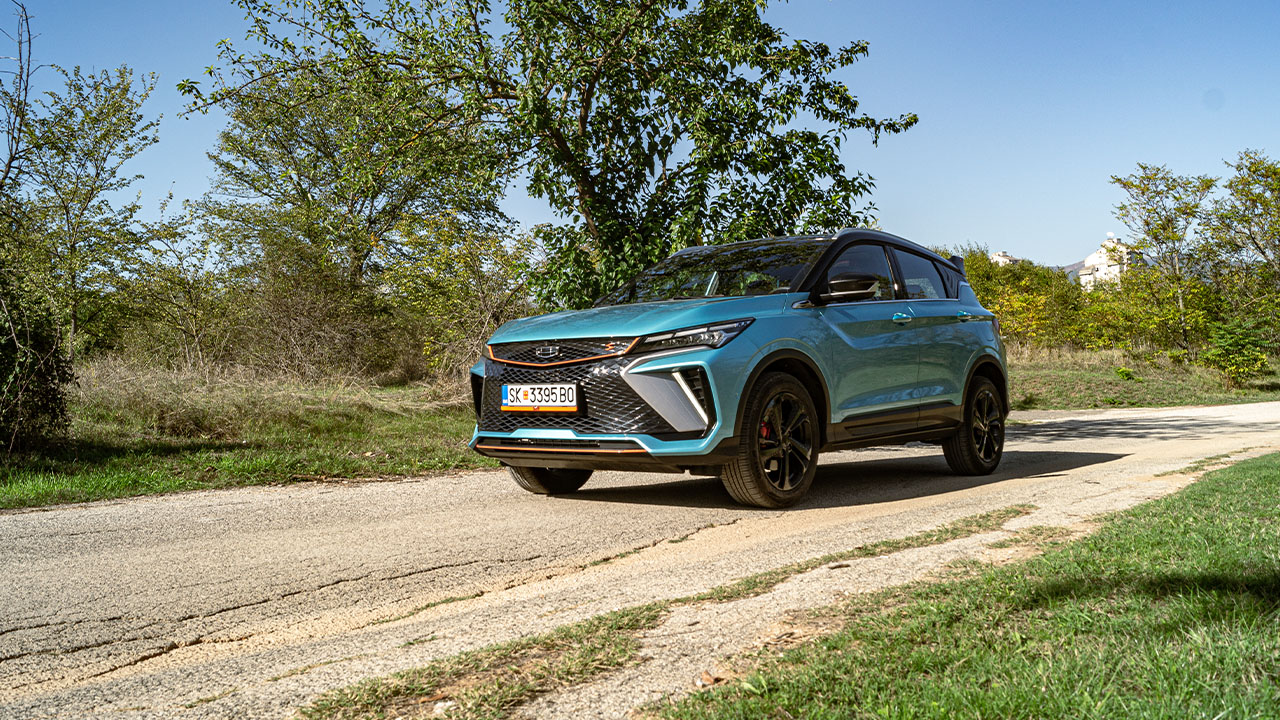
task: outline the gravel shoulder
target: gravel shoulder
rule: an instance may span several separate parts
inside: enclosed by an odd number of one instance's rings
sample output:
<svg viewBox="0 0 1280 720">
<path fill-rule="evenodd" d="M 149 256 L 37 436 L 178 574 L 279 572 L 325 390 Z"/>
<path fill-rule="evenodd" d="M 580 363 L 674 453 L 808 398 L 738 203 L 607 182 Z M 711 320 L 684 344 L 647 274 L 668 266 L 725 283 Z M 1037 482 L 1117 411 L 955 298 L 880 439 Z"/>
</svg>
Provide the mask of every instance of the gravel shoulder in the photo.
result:
<svg viewBox="0 0 1280 720">
<path fill-rule="evenodd" d="M 875 541 L 905 536 L 977 513 L 1028 502 L 1040 509 L 1005 526 L 1069 525 L 1175 491 L 1191 479 L 1175 472 L 1214 455 L 1251 456 L 1280 445 L 1280 402 L 1218 407 L 1016 414 L 1001 470 L 989 478 L 955 478 L 934 446 L 842 452 L 824 457 L 811 499 L 789 512 L 735 507 L 712 478 L 604 473 L 572 498 L 537 498 L 517 489 L 503 473 L 487 472 L 386 483 L 311 484 L 186 494 L 0 513 L 0 717 L 279 718 L 327 690 L 489 644 L 546 630 L 621 607 L 694 594 L 748 575 Z M 644 639 L 651 661 L 610 675 L 598 683 L 542 698 L 524 709 L 535 717 L 616 717 L 638 703 L 693 689 L 693 678 L 766 641 L 785 613 L 922 576 L 957 557 L 981 557 L 1000 532 L 799 575 L 766 595 L 726 604 L 683 607 Z M 690 626 L 689 612 L 711 613 Z"/>
</svg>

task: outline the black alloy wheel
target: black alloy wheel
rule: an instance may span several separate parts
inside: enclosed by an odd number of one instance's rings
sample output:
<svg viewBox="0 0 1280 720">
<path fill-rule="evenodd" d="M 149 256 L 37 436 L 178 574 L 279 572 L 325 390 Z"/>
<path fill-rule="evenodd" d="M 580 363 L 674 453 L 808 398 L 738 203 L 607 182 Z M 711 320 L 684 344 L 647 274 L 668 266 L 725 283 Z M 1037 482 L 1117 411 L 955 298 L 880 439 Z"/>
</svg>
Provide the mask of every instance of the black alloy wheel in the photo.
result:
<svg viewBox="0 0 1280 720">
<path fill-rule="evenodd" d="M 796 395 L 790 392 L 780 392 L 772 397 L 765 408 L 759 425 L 757 437 L 760 471 L 774 489 L 782 493 L 790 492 L 801 483 L 812 460 L 814 440 L 813 420 L 805 406 Z"/>
<path fill-rule="evenodd" d="M 978 376 L 973 379 L 964 411 L 964 421 L 954 436 L 943 442 L 944 455 L 950 468 L 956 473 L 966 475 L 985 475 L 994 471 L 1002 458 L 1005 435 L 1005 414 L 1004 404 L 996 387 L 988 378 Z"/>
<path fill-rule="evenodd" d="M 758 380 L 745 402 L 737 458 L 724 467 L 721 478 L 726 489 L 735 500 L 744 504 L 772 508 L 794 505 L 807 493 L 815 475 L 820 441 L 818 416 L 809 392 L 799 380 L 785 373 L 768 373 Z"/>
</svg>

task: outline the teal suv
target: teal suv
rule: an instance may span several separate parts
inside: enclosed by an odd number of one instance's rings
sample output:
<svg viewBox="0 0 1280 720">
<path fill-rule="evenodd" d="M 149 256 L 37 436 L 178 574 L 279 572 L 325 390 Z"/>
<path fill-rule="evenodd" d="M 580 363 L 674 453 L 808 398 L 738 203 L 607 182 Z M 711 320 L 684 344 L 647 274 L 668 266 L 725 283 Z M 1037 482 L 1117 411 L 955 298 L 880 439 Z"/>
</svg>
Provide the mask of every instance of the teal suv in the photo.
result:
<svg viewBox="0 0 1280 720">
<path fill-rule="evenodd" d="M 920 441 L 940 443 L 951 470 L 968 476 L 991 473 L 1001 460 L 1008 407 L 1004 350 L 995 316 L 976 301 L 958 257 L 947 259 L 902 238 L 874 230 L 852 229 L 829 235 L 759 240 L 683 249 L 585 309 L 521 319 L 502 326 L 488 342 L 485 358 L 470 370 L 477 425 L 470 447 L 505 464 L 518 485 L 534 493 L 570 493 L 582 487 L 594 470 L 612 469 L 717 475 L 738 502 L 765 507 L 791 506 L 808 492 L 822 451 Z"/>
</svg>

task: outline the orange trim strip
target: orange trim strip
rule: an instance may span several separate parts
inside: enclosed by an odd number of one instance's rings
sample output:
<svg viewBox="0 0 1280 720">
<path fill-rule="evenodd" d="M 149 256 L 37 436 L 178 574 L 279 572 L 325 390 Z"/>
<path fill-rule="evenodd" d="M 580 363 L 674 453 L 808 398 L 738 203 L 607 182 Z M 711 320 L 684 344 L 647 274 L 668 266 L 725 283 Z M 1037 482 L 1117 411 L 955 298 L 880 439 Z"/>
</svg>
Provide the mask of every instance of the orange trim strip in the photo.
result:
<svg viewBox="0 0 1280 720">
<path fill-rule="evenodd" d="M 499 362 L 509 364 L 532 367 L 550 367 L 560 365 L 576 363 L 611 357 L 615 357 L 627 354 L 635 345 L 639 341 L 640 337 L 636 337 L 625 349 L 619 352 L 600 355 L 564 361 L 560 361 L 548 363 L 533 363 L 496 358 L 493 353 L 492 346 L 486 346 L 490 359 Z"/>
<path fill-rule="evenodd" d="M 577 406 L 571 407 L 547 407 L 535 406 L 531 407 L 517 406 L 500 406 L 501 411 L 534 412 L 578 412 Z"/>
<path fill-rule="evenodd" d="M 621 454 L 646 453 L 647 451 L 643 449 L 621 449 L 561 448 L 501 446 L 482 445 L 478 444 L 474 447 L 478 449 L 499 450 L 530 451 L 528 452 L 569 452 L 586 453 L 609 454 Z"/>
</svg>

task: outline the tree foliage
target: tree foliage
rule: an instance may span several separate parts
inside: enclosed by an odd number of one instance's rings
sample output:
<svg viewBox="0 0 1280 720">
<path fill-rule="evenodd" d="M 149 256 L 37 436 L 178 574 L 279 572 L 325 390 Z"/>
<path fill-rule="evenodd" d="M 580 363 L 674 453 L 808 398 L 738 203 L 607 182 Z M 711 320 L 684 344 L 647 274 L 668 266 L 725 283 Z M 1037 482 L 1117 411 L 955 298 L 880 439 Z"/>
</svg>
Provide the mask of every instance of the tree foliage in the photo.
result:
<svg viewBox="0 0 1280 720">
<path fill-rule="evenodd" d="M 1112 182 L 1125 191 L 1128 200 L 1116 206 L 1116 216 L 1131 230 L 1131 245 L 1153 261 L 1159 272 L 1144 274 L 1154 293 L 1169 293 L 1176 304 L 1177 314 L 1166 319 L 1173 328 L 1183 349 L 1190 349 L 1193 342 L 1193 313 L 1198 309 L 1188 305 L 1188 296 L 1198 291 L 1199 277 L 1203 275 L 1204 262 L 1208 257 L 1207 236 L 1196 232 L 1204 215 L 1204 202 L 1217 183 L 1209 176 L 1176 176 L 1166 167 L 1139 163 L 1137 172 L 1125 177 L 1112 176 Z"/>
<path fill-rule="evenodd" d="M 296 238 L 325 252 L 354 284 L 364 280 L 370 259 L 381 248 L 394 248 L 398 241 L 396 227 L 406 217 L 425 216 L 448 211 L 478 222 L 496 219 L 498 189 L 492 180 L 491 144 L 464 123 L 433 122 L 442 101 L 416 85 L 390 81 L 380 72 L 347 73 L 340 64 L 320 59 L 306 70 L 288 74 L 274 74 L 267 59 L 257 71 L 268 73 L 257 82 L 222 102 L 230 120 L 211 156 L 217 170 L 215 194 L 205 206 L 211 217 L 231 226 L 232 233 L 247 242 L 264 242 L 281 223 L 294 229 Z"/>
<path fill-rule="evenodd" d="M 125 174 L 123 165 L 156 141 L 157 120 L 145 118 L 140 108 L 155 87 L 154 73 L 137 82 L 130 68 L 86 74 L 78 67 L 68 70 L 53 65 L 64 81 L 63 90 L 46 92 L 28 126 L 27 190 L 23 199 L 22 240 L 26 268 L 58 311 L 69 349 L 74 352 L 80 335 L 104 310 L 101 300 L 118 279 L 136 244 L 129 225 L 140 207 L 136 201 L 115 205 L 116 195 L 130 187 L 140 176 Z"/>
<path fill-rule="evenodd" d="M 650 0 L 631 4 L 600 0 L 578 3 L 513 0 L 500 13 L 484 0 L 390 0 L 377 6 L 336 0 L 240 0 L 253 26 L 248 39 L 259 51 L 245 54 L 227 42 L 219 51 L 223 67 L 210 69 L 214 87 L 207 96 L 196 81 L 183 82 L 197 105 L 230 102 L 278 76 L 335 68 L 346 77 L 375 77 L 419 84 L 438 99 L 451 122 L 491 127 L 528 182 L 529 193 L 546 199 L 565 222 L 539 230 L 551 261 L 539 277 L 542 296 L 560 304 L 581 305 L 681 246 L 853 224 L 868 212 L 856 204 L 872 187 L 871 178 L 846 168 L 838 151 L 852 130 L 868 130 L 873 137 L 905 130 L 916 122 L 914 114 L 882 120 L 861 113 L 856 96 L 835 75 L 868 53 L 866 43 L 856 42 L 835 50 L 822 43 L 791 39 L 762 19 L 764 4 L 756 0 Z"/>
</svg>

